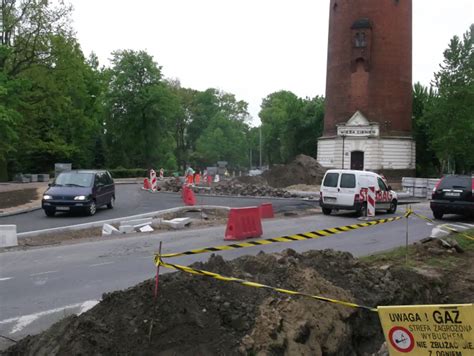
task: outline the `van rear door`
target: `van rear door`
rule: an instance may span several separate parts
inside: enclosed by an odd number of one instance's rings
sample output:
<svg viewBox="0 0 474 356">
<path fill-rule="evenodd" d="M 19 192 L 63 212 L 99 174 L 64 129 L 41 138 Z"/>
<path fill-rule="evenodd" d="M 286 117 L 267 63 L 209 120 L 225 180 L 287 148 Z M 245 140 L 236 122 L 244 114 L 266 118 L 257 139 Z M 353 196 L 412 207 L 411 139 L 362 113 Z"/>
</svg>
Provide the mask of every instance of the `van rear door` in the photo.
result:
<svg viewBox="0 0 474 356">
<path fill-rule="evenodd" d="M 324 178 L 321 188 L 323 199 L 323 203 L 330 204 L 337 204 L 338 191 L 339 173 L 335 172 L 327 172 Z"/>
<path fill-rule="evenodd" d="M 342 173 L 340 178 L 339 187 L 339 191 L 337 201 L 338 199 L 338 205 L 347 206 L 354 206 L 354 197 L 356 193 L 356 177 L 354 173 Z"/>
</svg>

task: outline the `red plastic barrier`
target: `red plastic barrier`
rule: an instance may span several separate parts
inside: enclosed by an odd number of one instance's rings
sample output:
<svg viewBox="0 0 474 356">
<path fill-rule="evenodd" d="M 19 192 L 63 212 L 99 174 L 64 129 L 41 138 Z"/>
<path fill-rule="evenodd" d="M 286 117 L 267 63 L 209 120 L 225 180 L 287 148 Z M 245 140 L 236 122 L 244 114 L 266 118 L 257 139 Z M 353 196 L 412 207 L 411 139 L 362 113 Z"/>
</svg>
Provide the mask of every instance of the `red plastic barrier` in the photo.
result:
<svg viewBox="0 0 474 356">
<path fill-rule="evenodd" d="M 257 207 L 248 207 L 246 208 L 232 208 L 229 214 L 225 236 L 225 240 L 242 240 L 248 238 L 253 238 L 260 237 L 263 233 L 260 215 L 260 209 Z"/>
<path fill-rule="evenodd" d="M 194 178 L 194 182 L 196 185 L 200 184 L 200 180 L 201 180 L 200 174 L 196 174 Z"/>
<path fill-rule="evenodd" d="M 186 183 L 188 184 L 192 184 L 194 183 L 193 176 L 194 175 L 188 175 L 186 178 Z"/>
<path fill-rule="evenodd" d="M 194 193 L 192 189 L 186 186 L 183 189 L 183 200 L 184 204 L 190 206 L 194 206 L 196 203 L 196 199 Z"/>
<path fill-rule="evenodd" d="M 274 218 L 274 215 L 272 203 L 264 203 L 260 205 L 260 215 L 262 219 Z"/>
</svg>

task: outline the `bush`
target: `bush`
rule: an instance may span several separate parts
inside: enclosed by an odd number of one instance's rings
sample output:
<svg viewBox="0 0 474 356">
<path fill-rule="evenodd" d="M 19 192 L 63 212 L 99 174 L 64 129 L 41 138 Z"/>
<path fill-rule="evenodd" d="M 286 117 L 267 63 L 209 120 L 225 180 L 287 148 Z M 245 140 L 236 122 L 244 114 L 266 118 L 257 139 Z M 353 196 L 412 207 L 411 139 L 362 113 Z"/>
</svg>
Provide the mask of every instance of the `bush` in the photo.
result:
<svg viewBox="0 0 474 356">
<path fill-rule="evenodd" d="M 111 174 L 113 178 L 130 178 L 143 177 L 147 177 L 148 175 L 147 169 L 139 168 L 134 168 L 130 169 L 119 167 L 120 168 L 110 169 L 108 170 Z"/>
</svg>

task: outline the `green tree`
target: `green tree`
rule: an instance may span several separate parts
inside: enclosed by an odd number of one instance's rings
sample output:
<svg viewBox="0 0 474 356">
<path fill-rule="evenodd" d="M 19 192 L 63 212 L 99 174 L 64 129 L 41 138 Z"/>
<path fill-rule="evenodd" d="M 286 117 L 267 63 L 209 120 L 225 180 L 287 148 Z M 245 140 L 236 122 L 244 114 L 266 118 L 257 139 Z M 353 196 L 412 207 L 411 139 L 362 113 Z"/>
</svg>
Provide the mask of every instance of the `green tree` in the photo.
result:
<svg viewBox="0 0 474 356">
<path fill-rule="evenodd" d="M 6 76 L 0 72 L 0 181 L 4 181 L 8 180 L 7 161 L 7 155 L 14 152 L 14 145 L 18 137 L 16 130 L 16 122 L 20 116 L 18 112 L 10 108 L 11 104 L 11 101 L 16 101 L 15 90 L 16 82 L 6 80 Z"/>
<path fill-rule="evenodd" d="M 439 169 L 438 166 L 438 161 L 434 152 L 431 147 L 430 124 L 426 117 L 426 110 L 435 98 L 433 90 L 423 86 L 419 83 L 415 83 L 413 90 L 413 134 L 416 144 L 416 158 L 417 166 L 416 170 L 417 176 L 436 176 Z"/>
<path fill-rule="evenodd" d="M 108 90 L 106 98 L 106 125 L 105 125 L 109 165 L 113 166 L 136 167 L 154 167 L 163 166 L 168 169 L 175 169 L 177 164 L 174 156 L 175 144 L 172 138 L 172 125 L 179 114 L 179 101 L 162 78 L 161 69 L 149 54 L 143 51 L 122 50 L 114 52 L 112 60 L 113 66 L 110 70 L 110 77 Z"/>
<path fill-rule="evenodd" d="M 302 109 L 301 121 L 297 123 L 296 136 L 297 137 L 296 144 L 296 153 L 316 157 L 317 151 L 317 139 L 322 136 L 323 132 L 324 116 L 324 103 L 325 105 L 324 97 L 320 96 L 317 96 L 313 98 L 306 98 L 302 101 L 304 105 Z"/>
<path fill-rule="evenodd" d="M 71 7 L 60 0 L 53 5 L 47 1 L 39 0 L 22 0 L 12 1 L 2 0 L 0 4 L 1 15 L 0 24 L 0 96 L 2 100 L 0 107 L 0 177 L 5 180 L 5 164 L 8 160 L 9 165 L 14 165 L 18 162 L 15 157 L 15 139 L 19 136 L 18 132 L 23 116 L 17 109 L 22 103 L 20 98 L 23 92 L 30 87 L 29 83 L 19 76 L 34 65 L 41 65 L 48 61 L 52 53 L 52 40 L 55 35 L 70 36 L 71 31 L 69 26 Z"/>
<path fill-rule="evenodd" d="M 297 129 L 301 121 L 302 110 L 304 105 L 301 99 L 291 92 L 287 91 L 280 91 L 269 95 L 263 100 L 259 115 L 262 122 L 262 133 L 264 137 L 264 150 L 268 160 L 269 164 L 281 163 L 285 163 L 292 159 L 297 153 L 296 149 L 297 135 Z"/>
<path fill-rule="evenodd" d="M 435 99 L 431 100 L 426 112 L 426 120 L 429 124 L 429 131 L 431 138 L 430 145 L 440 162 L 442 172 L 470 173 L 474 168 L 474 157 L 472 153 L 474 146 L 474 52 L 473 48 L 474 38 L 474 24 L 470 28 L 461 39 L 457 36 L 453 37 L 444 53 L 444 60 L 440 70 L 435 74 L 433 84 L 436 92 Z"/>
<path fill-rule="evenodd" d="M 92 166 L 96 160 L 97 139 L 100 138 L 102 129 L 99 98 L 101 97 L 100 73 L 89 65 L 75 39 L 56 35 L 50 39 L 51 46 L 50 55 L 42 64 L 33 64 L 23 70 L 17 77 L 26 84 L 20 96 L 22 103 L 15 108 L 21 115 L 22 119 L 18 121 L 17 131 L 20 138 L 17 150 L 15 167 L 18 171 L 41 172 L 50 171 L 56 161 L 69 161 L 79 168 Z"/>
<path fill-rule="evenodd" d="M 65 37 L 71 37 L 70 18 L 72 7 L 61 0 L 53 3 L 45 0 L 1 0 L 1 13 L 2 15 L 0 33 L 0 45 L 9 50 L 3 51 L 0 57 L 0 69 L 6 73 L 10 77 L 14 77 L 32 65 L 37 64 L 41 64 L 51 56 L 52 39 L 51 35 L 59 35 Z"/>
<path fill-rule="evenodd" d="M 248 155 L 249 151 L 246 138 L 246 134 L 248 127 L 246 123 L 240 120 L 230 119 L 226 117 L 224 113 L 220 113 L 212 118 L 208 126 L 198 140 L 195 158 L 201 166 L 209 164 L 214 164 L 218 161 L 228 161 L 231 167 L 237 168 L 246 166 L 248 161 Z"/>
</svg>

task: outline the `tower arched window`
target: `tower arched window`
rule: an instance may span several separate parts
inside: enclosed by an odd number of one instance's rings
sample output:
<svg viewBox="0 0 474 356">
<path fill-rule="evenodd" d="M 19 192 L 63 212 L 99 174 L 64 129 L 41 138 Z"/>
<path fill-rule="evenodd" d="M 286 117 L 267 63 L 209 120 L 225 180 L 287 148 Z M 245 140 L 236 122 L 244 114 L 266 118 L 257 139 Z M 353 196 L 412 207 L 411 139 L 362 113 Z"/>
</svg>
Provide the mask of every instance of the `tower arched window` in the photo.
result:
<svg viewBox="0 0 474 356">
<path fill-rule="evenodd" d="M 355 47 L 358 48 L 363 48 L 367 46 L 367 43 L 366 36 L 365 32 L 357 32 L 354 41 L 355 39 Z"/>
</svg>

